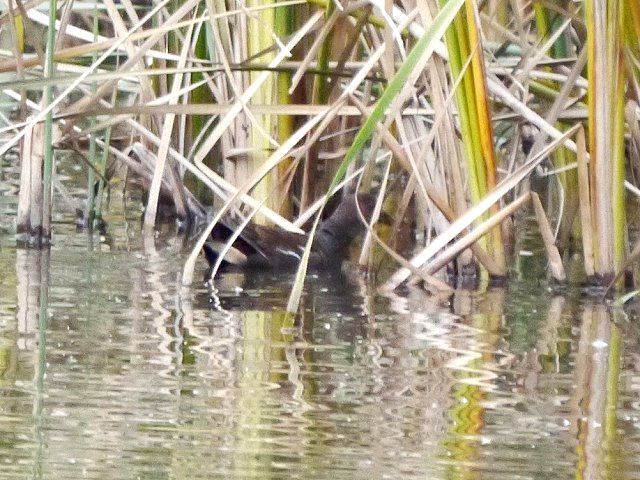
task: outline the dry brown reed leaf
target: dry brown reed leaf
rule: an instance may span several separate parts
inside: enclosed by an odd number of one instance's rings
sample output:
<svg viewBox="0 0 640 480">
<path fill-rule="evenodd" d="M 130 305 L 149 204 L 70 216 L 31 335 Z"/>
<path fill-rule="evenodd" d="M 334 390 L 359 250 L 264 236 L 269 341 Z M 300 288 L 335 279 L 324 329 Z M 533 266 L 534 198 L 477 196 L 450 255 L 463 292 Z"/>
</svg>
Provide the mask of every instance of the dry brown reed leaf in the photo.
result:
<svg viewBox="0 0 640 480">
<path fill-rule="evenodd" d="M 393 151 L 394 155 L 409 172 L 420 188 L 414 193 L 421 193 L 423 201 L 428 205 L 434 204 L 450 223 L 457 217 L 446 200 L 446 192 L 439 192 L 431 179 L 431 174 L 427 171 L 425 162 L 417 163 L 410 149 L 406 149 L 400 146 L 384 125 L 379 125 L 376 129 L 389 148 Z M 421 140 L 423 148 L 416 158 L 426 158 L 425 149 L 429 148 L 439 130 L 440 124 L 447 118 L 447 112 L 456 90 L 462 81 L 463 75 L 471 60 L 470 55 L 464 65 L 459 76 L 455 80 L 453 86 L 448 93 L 442 104 L 443 107 L 435 118 L 430 130 L 425 138 Z M 493 258 L 484 251 L 480 245 L 474 244 L 470 247 L 478 260 L 492 275 L 504 275 L 503 270 L 498 266 Z M 405 139 L 405 144 L 410 145 L 403 123 L 396 116 L 396 126 L 401 137 Z M 362 110 L 364 118 L 368 115 L 368 110 L 357 99 L 352 98 L 353 103 Z M 449 134 L 455 135 L 453 128 Z M 389 116 L 393 112 L 390 107 Z M 461 188 L 460 194 L 464 196 Z"/>
<path fill-rule="evenodd" d="M 565 30 L 571 25 L 571 18 L 566 18 L 562 24 L 554 28 L 553 34 L 549 36 L 543 44 L 534 46 L 528 50 L 532 55 L 522 59 L 522 66 L 515 75 L 521 82 L 527 81 L 530 77 L 530 72 L 537 67 L 544 58 L 547 57 L 546 52 L 549 51 L 560 36 L 564 34 Z"/>
<path fill-rule="evenodd" d="M 512 215 L 526 203 L 530 198 L 530 192 L 527 192 L 509 204 L 492 215 L 438 254 L 425 268 L 427 273 L 433 274 L 442 268 L 462 252 L 476 243 L 479 239 L 505 220 L 508 217 Z"/>
<path fill-rule="evenodd" d="M 262 72 L 254 82 L 246 88 L 241 97 L 236 99 L 231 108 L 226 114 L 221 117 L 219 121 L 211 132 L 202 143 L 201 147 L 194 153 L 194 163 L 207 175 L 214 174 L 202 161 L 224 133 L 229 126 L 235 119 L 236 115 L 240 112 L 267 79 L 271 72 Z M 281 50 L 270 63 L 269 65 L 275 67 L 287 56 L 289 51 L 293 48 L 322 17 L 322 12 L 317 12 L 300 28 L 299 28 L 289 41 L 286 50 Z"/>
<path fill-rule="evenodd" d="M 423 269 L 419 269 L 415 267 L 409 262 L 384 242 L 377 234 L 369 222 L 363 217 L 362 213 L 359 209 L 358 212 L 361 221 L 365 223 L 367 227 L 367 234 L 390 256 L 403 267 L 411 271 L 413 275 L 423 280 L 428 285 L 440 292 L 452 292 L 453 290 L 447 283 L 430 274 Z"/>
<path fill-rule="evenodd" d="M 559 138 L 550 143 L 528 162 L 516 170 L 512 175 L 501 182 L 477 204 L 472 207 L 451 224 L 449 228 L 437 237 L 410 261 L 416 267 L 420 267 L 430 261 L 444 247 L 479 218 L 493 205 L 512 189 L 545 159 L 547 155 L 561 144 L 566 144 L 566 139 L 576 132 L 577 126 L 570 129 Z M 384 289 L 394 289 L 407 279 L 411 272 L 406 269 L 401 268 L 392 275 L 383 286 Z"/>
<path fill-rule="evenodd" d="M 330 33 L 341 14 L 338 10 L 335 10 L 323 25 L 319 33 L 317 33 L 312 44 L 307 51 L 299 65 L 297 70 L 292 77 L 289 89 L 289 95 L 294 92 L 303 76 L 316 56 L 322 44 Z"/>
<path fill-rule="evenodd" d="M 162 100 L 163 104 L 172 94 L 167 95 L 145 105 L 123 106 L 108 108 L 99 108 L 88 109 L 82 112 L 66 112 L 55 115 L 55 119 L 62 119 L 76 116 L 81 117 L 88 117 L 98 115 L 107 115 L 111 116 L 118 115 L 165 115 L 169 114 L 184 115 L 225 115 L 234 109 L 235 103 L 193 104 L 167 105 L 158 103 Z M 254 114 L 265 115 L 284 115 L 311 116 L 320 114 L 326 111 L 326 105 L 297 104 L 281 105 L 269 105 L 253 104 L 249 107 Z M 429 117 L 435 114 L 434 109 L 430 108 L 416 107 L 409 106 L 401 109 L 398 113 L 404 117 L 421 116 Z M 350 105 L 344 105 L 334 111 L 336 116 L 346 116 L 359 117 L 362 113 L 357 107 Z M 180 90 L 180 94 L 193 90 L 207 81 L 203 80 Z"/>
<path fill-rule="evenodd" d="M 562 86 L 555 101 L 553 103 L 545 115 L 545 119 L 548 124 L 555 124 L 561 112 L 562 112 L 571 92 L 575 85 L 575 83 L 583 70 L 587 61 L 587 50 L 585 47 L 578 56 L 571 72 Z M 543 145 L 546 137 L 543 135 L 538 135 L 531 149 L 531 153 L 536 153 Z"/>
<path fill-rule="evenodd" d="M 238 188 L 216 173 L 211 170 L 210 175 L 206 175 L 191 162 L 176 150 L 173 148 L 169 148 L 168 153 L 173 160 L 177 162 L 201 181 L 215 194 L 225 200 L 239 193 Z M 267 207 L 263 207 L 260 212 L 272 222 L 276 225 L 286 230 L 301 233 L 302 230 L 280 215 Z M 132 118 L 126 118 L 125 121 L 132 129 L 158 148 L 160 144 L 160 138 L 143 125 Z M 242 201 L 253 208 L 260 203 L 249 195 L 240 193 Z M 112 147 L 109 147 L 109 152 L 124 160 L 121 153 Z M 97 137 L 98 144 L 102 146 L 102 141 Z M 133 145 L 137 148 L 142 148 L 141 144 Z M 75 127 L 77 132 L 80 132 L 79 128 Z"/>
<path fill-rule="evenodd" d="M 127 56 L 132 57 L 136 52 L 136 45 L 132 42 L 126 25 L 120 14 L 120 12 L 113 0 L 102 0 L 105 6 L 110 20 L 115 32 L 115 36 L 125 38 L 124 45 Z M 156 97 L 148 77 L 139 78 L 141 93 L 141 98 L 145 101 L 149 101 Z M 137 63 L 131 66 L 137 65 L 139 70 L 144 70 L 145 66 L 144 57 L 140 57 Z M 134 10 L 129 0 L 120 0 L 122 5 L 129 5 L 130 10 Z"/>
<path fill-rule="evenodd" d="M 142 45 L 137 46 L 132 53 L 117 69 L 123 74 L 130 70 L 142 60 L 148 50 L 149 50 L 162 38 L 162 34 L 158 33 L 144 41 Z M 113 80 L 100 85 L 94 94 L 77 101 L 69 106 L 66 110 L 70 112 L 80 112 L 97 103 L 101 98 L 112 90 L 116 86 L 117 82 Z M 186 0 L 173 12 L 164 21 L 165 25 L 171 25 L 180 20 L 191 12 L 197 5 L 197 0 Z M 122 35 L 118 37 L 122 45 L 126 44 L 130 35 L 141 27 L 140 21 Z M 159 4 L 163 6 L 167 3 L 163 2 Z M 94 62 L 98 64 L 103 61 L 98 62 Z"/>
<path fill-rule="evenodd" d="M 212 35 L 214 42 L 216 57 L 221 64 L 225 75 L 225 86 L 230 87 L 230 92 L 225 92 L 224 98 L 220 98 L 224 104 L 228 101 L 228 97 L 237 99 L 242 98 L 242 89 L 248 78 L 244 75 L 238 75 L 233 72 L 224 46 L 232 43 L 221 38 L 220 30 L 227 32 L 228 28 L 221 29 L 213 27 L 212 30 Z M 275 148 L 279 146 L 278 142 L 274 139 L 255 116 L 251 108 L 247 105 L 243 104 L 242 112 L 250 123 L 252 129 L 261 134 L 266 140 L 268 144 Z M 212 1 L 208 0 L 209 8 L 212 12 L 214 7 Z M 237 52 L 231 51 L 230 54 L 234 57 L 238 56 Z M 243 39 L 246 35 L 240 35 Z M 225 16 L 225 21 L 229 18 Z M 288 52 L 284 52 L 286 57 Z M 246 123 L 243 118 L 242 123 Z M 236 142 L 240 140 L 236 137 Z M 241 146 L 246 148 L 246 144 Z M 240 145 L 236 143 L 236 147 Z M 230 46 L 225 48 L 231 48 Z"/>
<path fill-rule="evenodd" d="M 48 113 L 52 111 L 74 90 L 112 53 L 126 40 L 121 38 L 108 49 L 82 74 L 73 82 L 60 94 L 48 104 L 46 108 L 40 111 L 32 119 L 22 130 L 0 146 L 0 157 L 19 142 L 25 134 L 27 130 L 37 123 L 42 122 Z M 167 0 L 163 0 L 153 7 L 142 20 L 131 29 L 132 30 L 139 28 L 169 2 Z"/>
<path fill-rule="evenodd" d="M 211 233 L 212 229 L 233 204 L 237 198 L 251 190 L 266 174 L 278 165 L 292 148 L 297 143 L 309 132 L 321 122 L 323 116 L 317 116 L 311 118 L 302 126 L 268 158 L 262 166 L 239 188 L 237 193 L 233 196 L 222 206 L 208 226 L 204 231 L 195 246 L 191 254 L 185 263 L 182 279 L 183 285 L 190 285 L 193 280 L 193 274 L 196 260 L 206 241 Z"/>
<path fill-rule="evenodd" d="M 537 113 L 531 109 L 523 102 L 514 96 L 496 77 L 488 73 L 487 80 L 487 87 L 489 91 L 515 112 L 519 114 L 528 121 L 550 135 L 553 139 L 564 138 L 566 147 L 575 152 L 576 150 L 576 145 L 571 139 L 564 136 L 563 133 L 547 122 Z M 408 27 L 410 33 L 417 38 L 421 37 L 425 31 L 424 27 L 416 22 L 411 22 Z M 394 20 L 399 23 L 406 21 L 406 15 L 398 7 L 394 6 L 391 15 Z M 445 45 L 441 41 L 437 42 L 434 52 L 447 61 L 448 55 Z"/>
<path fill-rule="evenodd" d="M 544 244 L 552 275 L 555 280 L 563 283 L 566 279 L 566 275 L 561 257 L 555 244 L 555 235 L 550 225 L 539 197 L 535 192 L 530 192 L 533 205 L 542 239 Z"/>
<path fill-rule="evenodd" d="M 145 209 L 144 226 L 145 230 L 150 230 L 155 226 L 157 207 L 162 179 L 164 176 L 165 167 L 172 138 L 175 118 L 175 114 L 170 114 L 163 117 L 162 124 L 162 131 L 160 135 L 160 143 L 156 157 L 156 162 L 153 177 L 149 191 L 147 204 Z M 190 51 L 193 32 L 193 27 L 190 27 L 182 46 L 180 57 L 177 67 L 179 69 L 185 66 L 187 62 L 187 56 Z M 173 78 L 173 83 L 171 87 L 171 92 L 173 95 L 169 100 L 170 104 L 177 104 L 179 97 L 177 94 L 181 88 L 184 74 L 178 73 Z M 175 184 L 174 195 L 174 201 L 179 211 L 185 212 L 186 208 L 182 202 L 182 195 L 178 192 L 183 190 L 182 185 Z"/>
<path fill-rule="evenodd" d="M 86 44 L 56 50 L 54 58 L 58 62 L 83 56 L 107 49 L 118 42 L 117 51 L 125 51 L 125 47 L 120 43 L 118 38 L 109 38 L 99 35 L 96 40 L 93 33 L 70 24 L 65 31 L 66 35 L 81 41 L 90 42 Z M 138 32 L 132 32 L 128 37 L 131 42 L 141 40 L 158 35 L 164 35 L 182 28 L 202 25 L 203 22 L 236 16 L 246 11 L 255 12 L 274 8 L 272 4 L 266 4 L 220 12 L 213 15 L 202 15 L 195 19 L 180 21 L 155 27 L 147 28 Z M 15 71 L 19 61 L 24 62 L 24 66 L 30 67 L 42 64 L 42 56 L 34 55 L 25 55 L 19 59 L 7 59 L 0 62 L 0 72 Z M 145 51 L 145 58 L 150 59 L 157 59 L 178 62 L 179 56 L 152 48 Z M 26 7 L 28 14 L 28 18 L 44 26 L 48 25 L 48 16 L 30 7 Z M 277 3 L 279 7 L 298 5 L 306 2 L 306 0 L 288 0 Z M 210 63 L 206 60 L 191 57 L 191 62 L 200 63 Z M 0 24 L 6 16 L 0 16 Z M 61 34 L 58 38 L 64 38 Z M 72 5 L 73 1 L 67 4 Z"/>
</svg>

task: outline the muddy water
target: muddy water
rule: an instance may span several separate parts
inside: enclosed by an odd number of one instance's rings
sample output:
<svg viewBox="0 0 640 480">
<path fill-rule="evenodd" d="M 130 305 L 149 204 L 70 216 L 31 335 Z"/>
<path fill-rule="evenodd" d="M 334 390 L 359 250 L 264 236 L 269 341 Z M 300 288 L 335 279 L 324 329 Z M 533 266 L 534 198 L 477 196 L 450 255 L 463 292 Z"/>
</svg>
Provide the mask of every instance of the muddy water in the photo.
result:
<svg viewBox="0 0 640 480">
<path fill-rule="evenodd" d="M 415 289 L 389 298 L 375 294 L 358 274 L 308 280 L 300 316 L 290 325 L 283 316 L 290 276 L 227 274 L 211 290 L 203 286 L 179 287 L 179 276 L 186 254 L 182 240 L 168 228 L 146 245 L 139 239 L 139 207 L 112 202 L 107 235 L 77 233 L 69 216 L 55 217 L 55 243 L 50 252 L 16 249 L 14 240 L 15 184 L 4 179 L 0 186 L 0 478 L 170 478 L 539 479 L 600 478 L 623 479 L 640 477 L 640 355 L 637 305 L 631 302 L 624 311 L 599 304 L 575 288 L 558 295 L 537 279 L 543 270 L 542 252 L 523 258 L 509 289 L 478 292 L 459 291 L 452 298 L 435 300 Z"/>
</svg>

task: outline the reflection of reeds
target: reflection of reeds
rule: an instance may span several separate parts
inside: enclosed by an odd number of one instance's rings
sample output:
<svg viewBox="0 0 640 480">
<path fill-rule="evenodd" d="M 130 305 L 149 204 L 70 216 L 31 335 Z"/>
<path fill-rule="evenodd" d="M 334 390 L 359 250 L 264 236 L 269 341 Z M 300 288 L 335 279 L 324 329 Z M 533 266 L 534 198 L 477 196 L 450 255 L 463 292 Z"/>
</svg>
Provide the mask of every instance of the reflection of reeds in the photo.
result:
<svg viewBox="0 0 640 480">
<path fill-rule="evenodd" d="M 616 460 L 614 456 L 617 449 L 617 411 L 620 380 L 621 339 L 619 329 L 612 320 L 612 313 L 603 305 L 586 305 L 582 316 L 581 333 L 574 376 L 576 387 L 573 391 L 570 401 L 573 415 L 572 428 L 578 439 L 576 450 L 578 459 L 576 475 L 582 478 L 616 478 Z"/>
<path fill-rule="evenodd" d="M 49 328 L 49 251 L 45 249 L 41 251 L 19 249 L 16 256 L 17 298 L 17 321 L 16 330 L 20 335 L 30 339 L 29 343 L 15 345 L 16 351 L 12 353 L 17 357 L 19 349 L 30 350 L 38 353 L 33 356 L 34 386 L 33 410 L 35 447 L 34 458 L 34 468 L 37 476 L 41 476 L 45 449 L 46 439 L 43 432 L 47 414 L 44 410 L 44 403 L 46 394 L 45 381 L 47 370 L 47 336 Z M 3 371 L 0 379 L 7 373 Z"/>
<path fill-rule="evenodd" d="M 625 255 L 624 172 L 624 105 L 625 73 L 622 32 L 624 27 L 621 12 L 626 2 L 613 1 L 597 2 L 590 0 L 585 2 L 585 13 L 587 30 L 588 70 L 590 83 L 588 92 L 589 108 L 589 123 L 590 175 L 595 234 L 594 238 L 595 244 L 596 273 L 608 281 L 620 269 Z"/>
</svg>

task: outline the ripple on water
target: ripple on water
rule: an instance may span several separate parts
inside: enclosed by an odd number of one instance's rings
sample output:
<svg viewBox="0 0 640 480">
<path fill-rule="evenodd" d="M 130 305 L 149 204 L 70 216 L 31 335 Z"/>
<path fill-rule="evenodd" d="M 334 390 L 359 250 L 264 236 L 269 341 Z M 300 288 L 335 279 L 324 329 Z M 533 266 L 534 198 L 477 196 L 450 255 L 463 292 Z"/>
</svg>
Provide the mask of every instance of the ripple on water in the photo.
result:
<svg viewBox="0 0 640 480">
<path fill-rule="evenodd" d="M 456 292 L 453 298 L 437 301 L 414 289 L 401 296 L 377 296 L 358 275 L 309 278 L 295 325 L 287 324 L 283 313 L 293 276 L 270 274 L 224 274 L 213 292 L 197 284 L 189 290 L 180 286 L 180 270 L 186 255 L 180 240 L 164 231 L 156 240 L 153 252 L 137 241 L 138 217 L 112 214 L 107 235 L 75 233 L 70 216 L 58 220 L 51 254 L 15 249 L 7 223 L 16 202 L 0 194 L 0 465 L 1 478 L 352 478 L 507 479 L 574 478 L 636 478 L 640 459 L 640 400 L 638 304 L 631 301 L 627 309 L 631 322 L 620 321 L 619 314 L 576 295 L 561 298 L 522 280 L 506 291 Z M 47 321 L 39 317 L 41 293 L 47 293 Z"/>
</svg>

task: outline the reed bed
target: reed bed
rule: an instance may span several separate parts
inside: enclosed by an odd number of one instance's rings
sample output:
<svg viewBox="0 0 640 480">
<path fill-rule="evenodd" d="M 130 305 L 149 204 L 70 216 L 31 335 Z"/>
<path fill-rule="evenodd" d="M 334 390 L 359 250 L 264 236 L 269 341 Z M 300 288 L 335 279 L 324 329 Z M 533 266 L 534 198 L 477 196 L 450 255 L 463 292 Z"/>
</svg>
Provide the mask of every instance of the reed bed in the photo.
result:
<svg viewBox="0 0 640 480">
<path fill-rule="evenodd" d="M 106 192 L 121 178 L 135 176 L 147 192 L 144 229 L 150 233 L 167 205 L 181 222 L 206 224 L 184 268 L 183 283 L 191 284 L 197 255 L 217 221 L 229 212 L 290 231 L 314 230 L 331 197 L 347 188 L 378 192 L 378 206 L 397 219 L 385 240 L 370 226 L 359 262 L 378 275 L 381 288 L 393 289 L 406 282 L 423 282 L 427 288 L 447 288 L 443 280 L 471 278 L 485 282 L 509 277 L 519 216 L 533 212 L 549 259 L 549 277 L 566 283 L 566 266 L 578 253 L 585 268 L 575 280 L 605 286 L 630 269 L 635 198 L 640 149 L 639 61 L 640 9 L 633 0 L 531 1 L 426 0 L 417 2 L 344 2 L 324 0 L 168 2 L 35 2 L 12 2 L 0 18 L 2 91 L 15 105 L 11 116 L 3 115 L 1 155 L 19 148 L 22 168 L 17 240 L 34 245 L 46 244 L 51 235 L 52 189 L 65 189 L 55 178 L 55 164 L 65 149 L 82 153 L 87 174 L 87 203 L 83 207 L 83 224 L 90 228 L 101 218 Z M 306 269 L 303 259 L 288 307 L 296 310 Z M 375 248 L 387 253 L 383 269 L 370 253 Z M 396 240 L 415 238 L 409 248 Z"/>
</svg>

